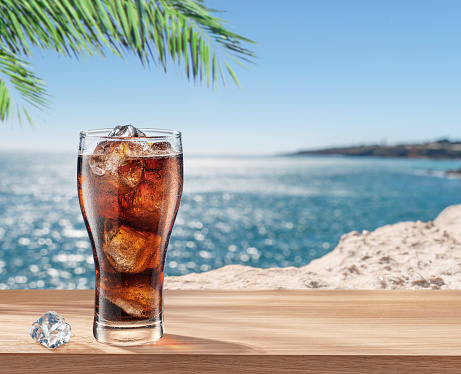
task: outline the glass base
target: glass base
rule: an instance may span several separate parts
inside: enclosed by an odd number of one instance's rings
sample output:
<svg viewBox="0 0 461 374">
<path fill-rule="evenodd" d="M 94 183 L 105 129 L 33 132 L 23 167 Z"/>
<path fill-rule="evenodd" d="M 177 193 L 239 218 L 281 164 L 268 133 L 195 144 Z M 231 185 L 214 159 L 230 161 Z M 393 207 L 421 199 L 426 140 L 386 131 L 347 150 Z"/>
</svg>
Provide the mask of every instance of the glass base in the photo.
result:
<svg viewBox="0 0 461 374">
<path fill-rule="evenodd" d="M 163 325 L 162 312 L 156 318 L 149 320 L 138 322 L 121 322 L 97 321 L 95 318 L 93 329 L 93 333 L 96 340 L 102 343 L 120 346 L 130 346 L 146 344 L 154 342 L 160 339 L 163 335 Z"/>
</svg>

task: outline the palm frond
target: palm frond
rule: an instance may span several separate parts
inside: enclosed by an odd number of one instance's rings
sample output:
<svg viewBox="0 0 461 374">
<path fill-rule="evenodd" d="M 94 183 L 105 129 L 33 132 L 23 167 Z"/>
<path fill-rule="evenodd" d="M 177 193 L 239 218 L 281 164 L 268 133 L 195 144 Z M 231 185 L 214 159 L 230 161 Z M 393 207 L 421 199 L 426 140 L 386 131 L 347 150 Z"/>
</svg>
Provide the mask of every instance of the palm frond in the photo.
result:
<svg viewBox="0 0 461 374">
<path fill-rule="evenodd" d="M 217 11 L 206 8 L 202 0 L 0 0 L 0 47 L 3 72 L 28 103 L 41 108 L 46 104 L 46 92 L 41 81 L 28 70 L 27 63 L 20 56 L 30 57 L 32 46 L 47 50 L 53 50 L 65 56 L 78 57 L 104 55 L 108 50 L 119 56 L 130 54 L 136 55 L 143 65 L 153 63 L 160 66 L 167 72 L 168 63 L 179 64 L 185 70 L 187 77 L 197 81 L 205 81 L 207 85 L 216 85 L 219 74 L 225 84 L 224 74 L 229 74 L 238 86 L 238 81 L 234 72 L 226 59 L 229 58 L 243 65 L 241 61 L 250 61 L 254 56 L 250 50 L 242 46 L 253 41 L 227 30 L 224 21 L 214 15 Z M 0 101 L 0 119 L 5 118 L 5 111 L 8 105 Z M 224 61 L 226 68 L 225 72 L 218 56 L 222 50 L 226 52 Z M 0 96 L 0 100 L 5 100 L 9 95 Z"/>
<path fill-rule="evenodd" d="M 19 59 L 16 55 L 0 50 L 0 73 L 8 78 L 9 82 L 22 97 L 24 101 L 36 108 L 41 110 L 47 106 L 49 102 L 48 95 L 46 91 L 44 83 L 31 71 L 30 66 L 26 61 Z M 23 111 L 31 124 L 32 122 L 28 113 L 24 107 L 16 107 L 13 102 L 5 81 L 0 76 L 0 120 L 3 121 L 10 119 L 17 110 L 19 120 L 21 120 L 20 112 Z"/>
</svg>

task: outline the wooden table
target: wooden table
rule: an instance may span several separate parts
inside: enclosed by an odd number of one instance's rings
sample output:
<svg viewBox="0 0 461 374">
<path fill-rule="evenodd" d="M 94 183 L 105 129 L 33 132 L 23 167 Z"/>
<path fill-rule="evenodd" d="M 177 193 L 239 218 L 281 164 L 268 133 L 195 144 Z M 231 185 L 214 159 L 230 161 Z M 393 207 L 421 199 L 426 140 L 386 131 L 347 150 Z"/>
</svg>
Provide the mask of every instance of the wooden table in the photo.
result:
<svg viewBox="0 0 461 374">
<path fill-rule="evenodd" d="M 155 344 L 136 347 L 117 347 L 97 343 L 92 336 L 93 291 L 13 290 L 0 292 L 0 373 L 104 373 L 205 373 L 209 372 L 250 373 L 329 373 L 333 372 L 350 373 L 461 373 L 461 291 L 323 291 L 313 290 L 291 291 L 165 291 L 165 337 Z M 70 324 L 74 335 L 69 343 L 52 351 L 32 341 L 27 331 L 31 323 L 47 310 L 54 310 L 63 315 Z"/>
</svg>

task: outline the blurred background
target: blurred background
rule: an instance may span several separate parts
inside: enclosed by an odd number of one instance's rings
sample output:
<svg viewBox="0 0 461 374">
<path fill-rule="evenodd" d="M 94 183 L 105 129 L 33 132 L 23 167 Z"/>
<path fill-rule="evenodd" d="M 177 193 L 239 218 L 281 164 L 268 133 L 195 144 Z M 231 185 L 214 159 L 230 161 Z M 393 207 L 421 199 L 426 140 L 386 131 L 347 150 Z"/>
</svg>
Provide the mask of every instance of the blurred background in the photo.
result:
<svg viewBox="0 0 461 374">
<path fill-rule="evenodd" d="M 166 271 L 170 276 L 211 270 L 229 264 L 243 264 L 257 267 L 302 266 L 334 249 L 342 234 L 354 230 L 372 230 L 380 226 L 406 220 L 432 220 L 446 206 L 460 202 L 461 182 L 444 171 L 461 167 L 461 160 L 319 156 L 292 156 L 296 151 L 348 145 L 418 143 L 442 139 L 460 140 L 461 54 L 459 44 L 461 5 L 458 1 L 425 1 L 294 0 L 206 1 L 206 6 L 227 11 L 219 16 L 231 22 L 232 30 L 259 43 L 251 47 L 258 58 L 246 68 L 234 66 L 243 89 L 236 87 L 230 78 L 215 90 L 187 80 L 181 69 L 169 64 L 167 74 L 157 67 L 144 68 L 135 57 L 71 59 L 34 49 L 35 72 L 46 81 L 52 102 L 46 112 L 33 112 L 35 127 L 13 121 L 2 125 L 0 144 L 0 288 L 93 288 L 94 274 L 92 253 L 78 204 L 76 189 L 76 169 L 79 131 L 97 128 L 111 128 L 118 124 L 175 129 L 183 133 L 185 177 L 183 199 L 169 247 Z"/>
</svg>

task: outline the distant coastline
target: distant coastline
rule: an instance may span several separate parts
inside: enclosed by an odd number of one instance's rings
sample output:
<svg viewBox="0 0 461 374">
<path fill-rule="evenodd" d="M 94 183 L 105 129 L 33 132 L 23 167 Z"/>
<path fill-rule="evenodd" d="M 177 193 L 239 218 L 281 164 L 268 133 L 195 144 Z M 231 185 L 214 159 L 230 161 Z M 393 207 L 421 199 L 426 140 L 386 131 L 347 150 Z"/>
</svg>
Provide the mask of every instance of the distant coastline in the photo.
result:
<svg viewBox="0 0 461 374">
<path fill-rule="evenodd" d="M 303 150 L 290 155 L 292 156 L 315 155 L 331 155 L 354 156 L 361 156 L 403 158 L 416 158 L 439 159 L 461 159 L 461 141 L 451 141 L 447 139 L 443 139 L 437 141 L 419 144 L 382 145 L 364 145 L 345 147 L 328 148 L 315 150 Z"/>
</svg>

